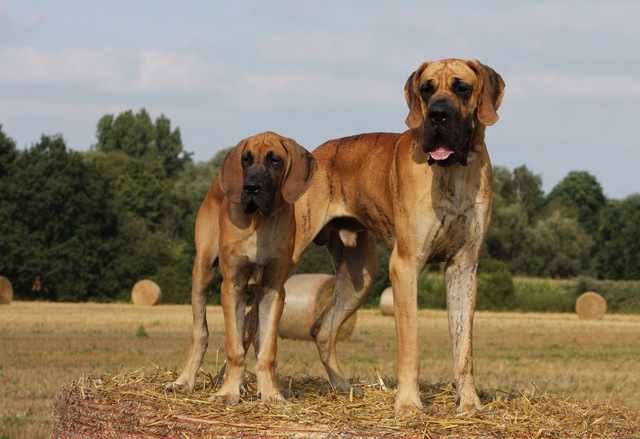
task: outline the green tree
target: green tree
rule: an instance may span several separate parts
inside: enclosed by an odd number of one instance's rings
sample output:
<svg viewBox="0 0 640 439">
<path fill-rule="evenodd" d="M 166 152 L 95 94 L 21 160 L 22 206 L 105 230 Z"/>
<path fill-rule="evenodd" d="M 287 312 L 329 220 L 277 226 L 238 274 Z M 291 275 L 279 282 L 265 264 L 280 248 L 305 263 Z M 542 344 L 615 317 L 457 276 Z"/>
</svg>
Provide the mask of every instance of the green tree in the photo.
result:
<svg viewBox="0 0 640 439">
<path fill-rule="evenodd" d="M 538 219 L 544 199 L 543 192 L 541 188 L 542 182 L 540 177 L 532 173 L 524 166 L 520 166 L 512 172 L 502 167 L 494 167 L 494 186 L 492 210 L 492 222 L 485 248 L 483 253 L 484 257 L 501 261 L 506 264 L 509 270 L 513 272 L 523 272 L 522 260 L 527 257 L 527 240 L 531 225 Z"/>
<path fill-rule="evenodd" d="M 548 215 L 555 211 L 561 211 L 564 216 L 576 218 L 585 231 L 594 237 L 597 236 L 600 210 L 606 205 L 606 199 L 603 193 L 602 188 L 595 177 L 584 171 L 572 171 L 559 183 L 554 187 L 547 197 L 546 202 L 546 211 Z"/>
<path fill-rule="evenodd" d="M 8 177 L 10 173 L 14 163 L 18 156 L 15 141 L 9 137 L 3 132 L 2 126 L 0 123 L 0 179 Z"/>
<path fill-rule="evenodd" d="M 495 200 L 493 209 L 491 226 L 485 246 L 486 250 L 486 256 L 504 262 L 512 272 L 522 272 L 521 259 L 527 253 L 527 249 L 529 230 L 529 222 L 525 208 L 520 202 L 505 206 Z"/>
<path fill-rule="evenodd" d="M 147 111 L 143 108 L 134 114 L 131 110 L 126 111 L 115 117 L 110 114 L 103 116 L 97 124 L 97 142 L 93 149 L 102 152 L 121 151 L 127 155 L 136 158 L 144 158 L 148 160 L 158 160 L 164 169 L 168 177 L 173 178 L 182 170 L 185 164 L 190 161 L 191 154 L 184 151 L 179 128 L 172 130 L 170 120 L 163 115 L 159 116 L 153 123 Z"/>
<path fill-rule="evenodd" d="M 174 190 L 175 181 L 165 177 L 162 166 L 159 162 L 132 157 L 118 151 L 106 153 L 100 153 L 92 152 L 87 154 L 87 160 L 96 167 L 108 182 L 112 192 L 112 196 L 108 201 L 110 209 L 118 214 L 131 213 L 143 218 L 148 227 L 153 230 L 162 228 L 171 234 L 180 234 L 183 227 L 182 217 L 186 204 L 183 197 Z"/>
<path fill-rule="evenodd" d="M 13 175 L 19 155 L 14 140 L 5 135 L 0 124 L 0 275 L 7 276 L 15 283 L 16 277 L 17 265 L 13 259 L 13 255 L 18 252 L 21 246 L 21 240 L 20 231 L 23 229 L 17 225 L 14 219 L 19 213 L 19 206 L 12 193 L 13 187 L 15 184 Z"/>
<path fill-rule="evenodd" d="M 4 218 L 9 213 L 8 230 L 0 236 L 0 247 L 3 253 L 0 270 L 8 275 L 15 284 L 18 295 L 31 290 L 31 284 L 36 276 L 41 276 L 45 287 L 64 298 L 79 299 L 96 290 L 105 268 L 104 262 L 105 244 L 114 233 L 114 218 L 103 207 L 103 202 L 108 196 L 108 188 L 98 172 L 85 164 L 81 154 L 67 150 L 64 140 L 59 136 L 42 136 L 41 141 L 23 153 L 18 153 L 9 176 L 2 179 L 3 200 L 1 210 Z"/>
<path fill-rule="evenodd" d="M 527 167 L 523 165 L 514 169 L 512 173 L 504 168 L 497 167 L 494 173 L 494 192 L 500 195 L 507 206 L 515 204 L 519 204 L 524 207 L 530 223 L 537 216 L 544 202 L 544 193 L 542 189 L 542 181 L 541 177 L 532 173 Z"/>
<path fill-rule="evenodd" d="M 120 151 L 100 152 L 94 151 L 86 154 L 86 159 L 103 177 L 111 192 L 103 204 L 116 218 L 116 234 L 109 243 L 111 254 L 109 272 L 104 275 L 102 292 L 108 298 L 127 299 L 131 286 L 142 278 L 153 278 L 162 288 L 164 301 L 177 300 L 187 295 L 191 267 L 185 261 L 190 258 L 189 242 L 193 239 L 192 228 L 185 219 L 191 214 L 189 203 L 184 194 L 175 189 L 176 181 L 165 177 L 162 165 L 158 161 L 132 157 Z"/>
<path fill-rule="evenodd" d="M 617 280 L 623 280 L 640 279 L 640 220 L 640 194 L 635 194 L 622 201 L 609 201 L 602 211 L 600 222 L 597 251 L 596 256 L 598 277 Z"/>
<path fill-rule="evenodd" d="M 539 220 L 530 230 L 527 247 L 528 251 L 522 262 L 523 270 L 530 275 L 560 278 L 567 278 L 581 274 L 589 268 L 590 262 L 590 251 L 593 245 L 593 239 L 581 226 L 575 218 L 566 217 L 559 211 L 555 211 L 549 217 Z"/>
<path fill-rule="evenodd" d="M 231 146 L 217 152 L 213 158 L 206 162 L 194 162 L 186 163 L 184 168 L 179 175 L 175 183 L 175 189 L 189 200 L 189 205 L 194 215 L 193 219 L 195 219 L 195 215 L 207 192 L 213 181 L 218 174 L 223 161 L 227 154 L 231 150 Z"/>
</svg>

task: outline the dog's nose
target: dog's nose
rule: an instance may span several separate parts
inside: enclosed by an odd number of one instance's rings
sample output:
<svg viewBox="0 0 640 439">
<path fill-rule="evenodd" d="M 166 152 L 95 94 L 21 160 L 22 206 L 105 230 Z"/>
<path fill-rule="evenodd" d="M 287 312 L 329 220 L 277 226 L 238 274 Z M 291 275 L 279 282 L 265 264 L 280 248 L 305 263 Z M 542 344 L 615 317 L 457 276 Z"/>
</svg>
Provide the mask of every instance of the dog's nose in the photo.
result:
<svg viewBox="0 0 640 439">
<path fill-rule="evenodd" d="M 244 191 L 250 194 L 256 194 L 262 190 L 262 185 L 260 182 L 256 181 L 248 181 L 244 183 L 243 187 Z"/>
<path fill-rule="evenodd" d="M 444 124 L 447 120 L 451 118 L 452 114 L 452 109 L 447 105 L 443 102 L 437 102 L 432 105 L 429 109 L 427 115 L 431 122 L 437 124 Z"/>
</svg>

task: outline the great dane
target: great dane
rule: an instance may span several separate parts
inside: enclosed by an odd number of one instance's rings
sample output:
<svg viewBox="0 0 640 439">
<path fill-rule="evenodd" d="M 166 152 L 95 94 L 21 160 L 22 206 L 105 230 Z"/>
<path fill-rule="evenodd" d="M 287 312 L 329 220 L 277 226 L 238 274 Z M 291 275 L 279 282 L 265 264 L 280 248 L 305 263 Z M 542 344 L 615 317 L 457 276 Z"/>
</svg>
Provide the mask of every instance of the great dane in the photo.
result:
<svg viewBox="0 0 640 439">
<path fill-rule="evenodd" d="M 336 285 L 333 301 L 312 327 L 320 356 L 333 387 L 347 392 L 350 388 L 337 360 L 335 346 L 339 327 L 364 301 L 376 270 L 375 236 L 384 240 L 392 250 L 389 269 L 393 292 L 397 342 L 397 388 L 395 406 L 399 411 L 422 407 L 419 390 L 419 349 L 417 307 L 417 278 L 425 264 L 445 262 L 449 329 L 453 346 L 453 374 L 458 393 L 457 411 L 466 412 L 482 409 L 474 384 L 472 353 L 472 330 L 476 296 L 478 263 L 482 245 L 489 227 L 492 198 L 492 169 L 485 142 L 485 127 L 496 123 L 505 85 L 499 73 L 475 60 L 446 59 L 422 64 L 408 79 L 405 86 L 405 97 L 410 111 L 406 120 L 409 130 L 401 134 L 381 133 L 365 134 L 328 141 L 312 152 L 318 164 L 318 171 L 309 189 L 296 203 L 296 247 L 293 258 L 295 262 L 311 240 L 327 245 L 336 269 Z"/>
<path fill-rule="evenodd" d="M 244 381 L 244 369 L 246 351 L 253 337 L 256 354 L 256 374 L 258 390 L 262 400 L 278 403 L 286 402 L 277 384 L 275 373 L 277 330 L 285 299 L 284 284 L 295 268 L 292 258 L 295 240 L 294 203 L 309 186 L 317 166 L 311 154 L 293 140 L 269 131 L 242 141 L 228 153 L 222 165 L 219 176 L 214 180 L 198 212 L 195 231 L 196 257 L 193 268 L 192 295 L 193 328 L 188 356 L 183 370 L 177 380 L 166 387 L 189 392 L 193 390 L 196 375 L 201 366 L 208 342 L 206 307 L 209 290 L 218 264 L 223 277 L 221 296 L 226 332 L 226 368 L 222 385 L 214 397 L 224 402 L 232 403 L 240 401 L 240 391 Z M 251 289 L 257 298 L 248 320 L 250 328 L 244 328 L 246 301 L 245 292 Z"/>
</svg>

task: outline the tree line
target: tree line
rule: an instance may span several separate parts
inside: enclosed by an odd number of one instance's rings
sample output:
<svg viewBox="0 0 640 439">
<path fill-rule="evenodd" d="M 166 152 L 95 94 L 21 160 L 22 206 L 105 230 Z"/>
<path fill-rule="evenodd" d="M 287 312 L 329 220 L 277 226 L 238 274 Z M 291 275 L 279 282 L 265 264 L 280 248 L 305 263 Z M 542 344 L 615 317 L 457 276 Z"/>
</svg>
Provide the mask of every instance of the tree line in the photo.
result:
<svg viewBox="0 0 640 439">
<path fill-rule="evenodd" d="M 14 140 L 0 128 L 0 275 L 11 279 L 17 298 L 78 301 L 93 300 L 99 301 L 128 300 L 132 285 L 141 278 L 151 278 L 162 287 L 164 302 L 186 303 L 190 301 L 191 268 L 195 250 L 193 241 L 194 223 L 197 210 L 228 149 L 222 149 L 208 162 L 195 162 L 183 146 L 179 128 L 172 128 L 170 120 L 164 116 L 152 120 L 146 109 L 101 117 L 97 124 L 96 143 L 86 152 L 72 151 L 61 135 L 43 135 L 38 142 L 23 150 L 18 149 Z M 546 195 L 541 188 L 543 181 L 524 166 L 511 170 L 499 166 L 494 168 L 493 220 L 481 262 L 481 272 L 506 271 L 512 274 L 544 277 L 567 278 L 583 275 L 601 279 L 640 279 L 640 194 L 622 200 L 607 199 L 595 177 L 586 172 L 572 171 Z M 325 249 L 312 246 L 304 257 L 299 272 L 333 272 Z M 378 250 L 380 264 L 370 300 L 374 300 L 388 284 L 388 250 L 380 243 Z M 213 290 L 219 288 L 219 275 Z"/>
</svg>

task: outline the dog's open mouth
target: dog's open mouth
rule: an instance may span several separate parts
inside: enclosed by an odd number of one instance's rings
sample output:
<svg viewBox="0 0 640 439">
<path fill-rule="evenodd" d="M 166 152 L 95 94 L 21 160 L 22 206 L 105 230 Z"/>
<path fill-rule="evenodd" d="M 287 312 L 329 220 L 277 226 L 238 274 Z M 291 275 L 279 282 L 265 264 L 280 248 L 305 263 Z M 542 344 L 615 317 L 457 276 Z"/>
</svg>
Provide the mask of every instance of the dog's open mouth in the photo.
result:
<svg viewBox="0 0 640 439">
<path fill-rule="evenodd" d="M 440 161 L 448 159 L 453 153 L 454 155 L 454 151 L 443 145 L 437 145 L 435 149 L 429 152 L 430 157 L 434 160 L 436 161 Z"/>
<path fill-rule="evenodd" d="M 427 161 L 429 165 L 437 164 L 440 166 L 449 166 L 455 163 L 459 163 L 466 166 L 466 150 L 457 151 L 449 147 L 447 143 L 440 139 L 437 139 L 433 148 L 427 151 L 428 157 Z"/>
<path fill-rule="evenodd" d="M 451 146 L 453 142 L 449 142 L 439 135 L 437 135 L 429 141 L 427 140 L 423 145 L 423 150 L 427 155 L 427 163 L 431 165 L 435 164 L 446 167 L 458 163 L 465 165 L 467 164 L 468 145 L 459 149 Z"/>
</svg>

